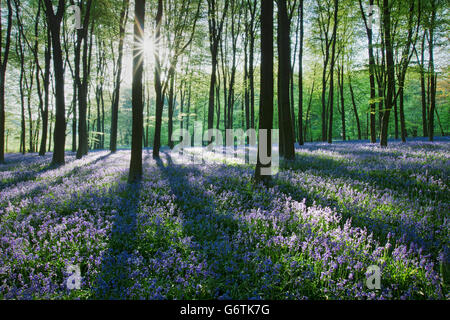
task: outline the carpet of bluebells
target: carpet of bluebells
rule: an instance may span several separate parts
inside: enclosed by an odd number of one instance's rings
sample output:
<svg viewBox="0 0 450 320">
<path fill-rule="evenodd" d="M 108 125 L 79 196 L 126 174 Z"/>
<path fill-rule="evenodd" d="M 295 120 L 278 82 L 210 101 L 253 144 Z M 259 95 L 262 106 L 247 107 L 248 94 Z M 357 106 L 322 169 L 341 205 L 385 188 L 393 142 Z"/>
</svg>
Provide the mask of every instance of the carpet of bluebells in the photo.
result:
<svg viewBox="0 0 450 320">
<path fill-rule="evenodd" d="M 150 150 L 144 150 L 144 177 L 139 184 L 127 185 L 130 152 L 95 151 L 78 161 L 73 153 L 67 153 L 65 167 L 50 167 L 51 156 L 9 154 L 4 165 L 0 165 L 0 299 L 449 299 L 450 139 L 436 142 L 414 141 L 404 144 L 394 142 L 384 149 L 368 143 L 307 144 L 297 148 L 296 160 L 282 162 L 280 170 L 269 187 L 253 184 L 254 167 L 247 164 L 206 161 L 202 164 L 181 164 L 165 151 L 158 162 L 152 159 Z M 80 290 L 68 290 L 68 265 L 80 265 L 82 279 Z M 371 290 L 365 285 L 371 264 L 381 268 L 381 290 Z"/>
</svg>

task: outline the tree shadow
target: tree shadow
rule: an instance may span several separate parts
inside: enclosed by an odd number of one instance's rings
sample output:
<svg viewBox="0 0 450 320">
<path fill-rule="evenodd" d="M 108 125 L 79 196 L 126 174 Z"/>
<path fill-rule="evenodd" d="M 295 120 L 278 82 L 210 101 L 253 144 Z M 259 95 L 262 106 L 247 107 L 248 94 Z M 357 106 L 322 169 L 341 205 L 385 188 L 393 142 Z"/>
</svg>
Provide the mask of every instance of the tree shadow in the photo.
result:
<svg viewBox="0 0 450 320">
<path fill-rule="evenodd" d="M 321 175 L 333 178 L 348 178 L 357 182 L 367 183 L 381 190 L 388 188 L 401 194 L 407 195 L 411 201 L 422 201 L 424 205 L 428 203 L 430 199 L 433 200 L 440 199 L 444 201 L 450 201 L 450 194 L 445 190 L 443 190 L 429 181 L 419 181 L 409 175 L 416 171 L 410 168 L 400 169 L 375 168 L 368 170 L 362 166 L 361 168 L 355 167 L 349 169 L 347 164 L 335 159 L 318 155 L 313 155 L 297 154 L 295 162 L 285 162 L 283 169 L 298 170 L 315 170 Z M 415 192 L 414 189 L 422 191 L 419 198 Z M 373 159 L 376 159 L 374 154 Z"/>
<path fill-rule="evenodd" d="M 106 251 L 102 257 L 100 271 L 93 289 L 94 297 L 98 299 L 128 299 L 128 289 L 133 286 L 136 280 L 133 275 L 133 254 L 137 247 L 137 214 L 139 210 L 141 189 L 141 182 L 126 185 L 125 184 L 119 185 L 117 192 L 121 194 L 121 201 L 113 218 L 113 224 L 111 231 L 110 239 Z"/>
<path fill-rule="evenodd" d="M 89 162 L 76 166 L 72 169 L 70 171 L 66 172 L 61 175 L 56 177 L 47 183 L 46 179 L 42 181 L 31 188 L 27 188 L 26 197 L 32 197 L 46 190 L 50 187 L 53 187 L 63 183 L 64 178 L 68 178 L 74 176 L 78 176 L 82 175 L 87 176 L 96 170 L 95 166 L 94 168 L 86 169 L 86 167 L 90 167 L 94 166 L 98 163 L 105 160 L 112 155 L 112 153 L 108 153 Z M 47 166 L 37 171 L 32 174 L 33 178 L 29 176 L 27 179 L 18 179 L 5 187 L 0 185 L 0 189 L 13 187 L 22 182 L 33 181 L 40 175 L 53 170 L 60 168 L 61 166 Z M 10 198 L 8 199 L 13 201 L 20 197 L 19 195 Z"/>
<path fill-rule="evenodd" d="M 409 243 L 413 242 L 436 258 L 441 250 L 450 252 L 449 248 L 450 240 L 443 237 L 438 238 L 437 236 L 440 232 L 435 228 L 440 228 L 441 224 L 437 224 L 433 227 L 429 225 L 422 226 L 422 232 L 425 227 L 430 229 L 423 233 L 418 229 L 418 225 L 419 221 L 408 220 L 400 214 L 394 215 L 382 212 L 377 212 L 372 215 L 372 209 L 360 206 L 358 202 L 345 201 L 336 199 L 324 193 L 320 190 L 311 190 L 300 184 L 293 185 L 279 176 L 273 181 L 281 192 L 289 196 L 294 200 L 300 202 L 306 199 L 307 206 L 316 205 L 332 208 L 342 216 L 341 224 L 344 225 L 347 219 L 352 219 L 352 226 L 366 228 L 375 235 L 377 240 L 383 245 L 389 240 L 389 233 L 391 237 L 404 243 Z"/>
<path fill-rule="evenodd" d="M 59 169 L 77 160 L 73 157 L 69 158 L 65 165 L 55 165 L 50 163 L 43 166 L 37 165 L 41 168 L 36 170 L 33 167 L 33 163 L 36 159 L 34 157 L 30 160 L 31 164 L 28 170 L 22 170 L 19 172 L 14 172 L 15 178 L 4 181 L 0 181 L 0 189 L 7 188 L 15 185 L 19 183 L 34 180 L 41 175 L 50 171 Z M 112 153 L 107 153 L 109 154 L 104 155 L 82 165 L 74 167 L 72 170 L 65 174 L 60 178 L 64 177 L 68 177 L 72 175 L 79 174 L 81 171 L 82 166 L 86 167 L 87 166 L 94 165 L 99 162 L 109 157 Z M 45 160 L 50 162 L 51 158 L 50 157 L 46 157 Z M 97 151 L 95 151 L 89 155 L 96 154 Z M 23 162 L 18 162 L 17 165 L 23 164 Z M 41 156 L 37 159 L 43 159 Z M 2 171 L 10 171 L 6 169 Z M 18 160 L 21 158 L 17 156 Z M 27 159 L 25 163 L 28 161 Z"/>
<path fill-rule="evenodd" d="M 209 192 L 203 185 L 199 186 L 194 185 L 188 177 L 195 180 L 195 176 L 206 174 L 195 165 L 180 165 L 174 163 L 169 153 L 163 152 L 167 163 L 166 167 L 162 160 L 157 160 L 156 164 L 165 179 L 169 182 L 170 194 L 174 195 L 174 200 L 178 207 L 182 220 L 183 232 L 186 236 L 191 237 L 196 244 L 191 250 L 196 251 L 200 256 L 205 258 L 210 273 L 206 282 L 207 286 L 204 290 L 210 292 L 208 298 L 223 299 L 247 299 L 259 295 L 253 291 L 258 286 L 247 274 L 253 274 L 262 267 L 254 261 L 265 261 L 267 257 L 263 255 L 254 243 L 248 243 L 245 249 L 233 247 L 233 240 L 240 237 L 240 228 L 247 229 L 239 219 L 229 210 L 217 207 L 215 195 Z M 249 257 L 254 259 L 247 259 Z"/>
</svg>

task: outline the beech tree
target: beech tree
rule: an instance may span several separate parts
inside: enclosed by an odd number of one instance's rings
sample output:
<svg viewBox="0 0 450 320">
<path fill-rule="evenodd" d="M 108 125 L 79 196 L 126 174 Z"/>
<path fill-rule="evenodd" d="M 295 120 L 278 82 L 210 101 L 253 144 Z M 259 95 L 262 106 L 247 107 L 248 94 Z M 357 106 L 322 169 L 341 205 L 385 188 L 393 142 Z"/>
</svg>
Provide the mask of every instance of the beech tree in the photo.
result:
<svg viewBox="0 0 450 320">
<path fill-rule="evenodd" d="M 143 88 L 142 84 L 144 52 L 142 47 L 144 36 L 145 8 L 145 0 L 135 0 L 135 13 L 134 32 L 133 55 L 133 69 L 132 92 L 132 132 L 131 157 L 128 181 L 130 183 L 137 182 L 142 176 L 142 156 L 143 122 Z M 162 10 L 160 0 L 158 8 L 158 15 Z"/>
<path fill-rule="evenodd" d="M 58 0 L 57 12 L 54 11 L 52 1 L 50 0 L 44 0 L 46 8 L 47 24 L 51 32 L 53 56 L 54 84 L 55 88 L 55 122 L 53 138 L 54 142 L 52 164 L 55 165 L 63 165 L 65 162 L 65 137 L 66 121 L 65 116 L 64 71 L 64 67 L 60 36 L 61 34 L 61 25 L 65 9 L 65 0 Z"/>
<path fill-rule="evenodd" d="M 8 61 L 11 42 L 12 18 L 13 13 L 12 10 L 11 0 L 6 0 L 8 10 L 6 32 L 4 49 L 3 46 L 3 36 L 2 23 L 0 20 L 0 71 L 0 163 L 4 163 L 5 159 L 4 154 L 5 156 L 5 80 L 6 72 Z M 0 0 L 0 17 L 2 8 Z"/>
<path fill-rule="evenodd" d="M 273 40 L 273 0 L 261 0 L 261 65 L 260 82 L 261 94 L 260 98 L 259 131 L 259 136 L 257 162 L 255 170 L 255 183 L 262 182 L 267 185 L 271 180 L 271 176 L 266 173 L 262 175 L 262 169 L 270 170 L 271 166 L 272 147 L 272 141 L 271 137 L 273 126 Z M 271 160 L 261 163 L 261 150 L 267 150 L 267 157 Z M 267 139 L 262 139 L 261 131 L 265 135 Z M 265 143 L 265 148 L 262 148 L 262 143 Z"/>
</svg>

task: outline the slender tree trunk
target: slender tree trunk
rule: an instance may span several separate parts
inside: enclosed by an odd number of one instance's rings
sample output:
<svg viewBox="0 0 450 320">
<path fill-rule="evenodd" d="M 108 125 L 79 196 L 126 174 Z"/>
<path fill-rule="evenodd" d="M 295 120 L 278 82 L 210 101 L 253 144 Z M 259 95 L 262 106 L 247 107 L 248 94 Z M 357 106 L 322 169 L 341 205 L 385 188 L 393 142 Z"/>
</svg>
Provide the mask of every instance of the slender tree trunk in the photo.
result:
<svg viewBox="0 0 450 320">
<path fill-rule="evenodd" d="M 34 130 L 31 106 L 31 97 L 33 85 L 34 80 L 33 82 L 34 77 L 33 77 L 35 65 L 33 63 L 35 62 L 30 62 L 30 65 L 33 64 L 33 66 L 30 66 L 30 72 L 29 77 L 27 82 L 27 109 L 28 113 L 29 129 L 29 150 L 30 154 L 35 152 L 33 134 Z"/>
<path fill-rule="evenodd" d="M 309 123 L 311 123 L 310 118 L 309 120 L 312 103 L 312 99 L 314 91 L 315 81 L 315 73 L 314 73 L 312 86 L 310 92 L 308 105 L 306 113 L 305 122 L 304 132 L 305 142 L 306 140 L 308 124 Z M 310 139 L 312 142 L 312 132 L 313 131 L 309 130 Z"/>
<path fill-rule="evenodd" d="M 373 50 L 373 32 L 371 27 L 366 18 L 362 4 L 362 0 L 359 0 L 360 8 L 364 22 L 366 27 L 366 31 L 368 40 L 369 66 L 370 95 L 370 103 L 369 101 L 370 109 L 370 139 L 371 143 L 376 143 L 376 118 L 375 101 L 376 97 L 375 78 L 375 60 Z M 368 19 L 369 18 L 371 22 L 373 19 L 373 11 L 369 13 Z M 374 0 L 370 0 L 369 4 L 373 9 Z"/>
<path fill-rule="evenodd" d="M 156 115 L 155 130 L 153 150 L 153 158 L 158 160 L 160 156 L 159 152 L 161 144 L 161 127 L 163 107 L 163 101 L 161 79 L 161 68 L 160 63 L 159 54 L 160 32 L 162 19 L 163 9 L 163 4 L 162 0 L 158 0 L 158 6 L 156 18 L 155 44 L 154 57 L 155 55 L 155 79 L 156 105 Z"/>
<path fill-rule="evenodd" d="M 299 144 L 302 145 L 304 144 L 303 125 L 303 53 L 304 31 L 304 1 L 300 0 L 299 5 L 299 9 L 300 21 L 299 19 L 300 27 L 300 42 L 299 47 L 300 45 L 299 52 L 299 101 L 298 122 L 298 131 L 299 137 L 298 135 Z"/>
<path fill-rule="evenodd" d="M 90 9 L 92 4 L 92 0 L 88 0 L 83 25 L 83 29 L 78 30 L 77 44 L 81 46 L 82 41 L 83 43 L 83 51 L 81 59 L 83 68 L 83 76 L 81 80 L 80 72 L 78 70 L 78 88 L 79 118 L 78 131 L 79 129 L 78 138 L 79 138 L 78 147 L 76 158 L 80 159 L 85 155 L 87 155 L 89 147 L 88 134 L 88 130 L 89 130 L 86 116 L 86 112 L 88 101 L 88 79 L 89 75 L 92 43 L 92 29 L 91 32 L 91 41 L 88 40 L 88 32 L 90 16 Z M 78 60 L 78 66 L 80 63 L 79 58 Z"/>
<path fill-rule="evenodd" d="M 330 105 L 329 118 L 328 141 L 328 143 L 332 143 L 333 129 L 333 116 L 334 94 L 334 72 L 336 49 L 337 36 L 338 14 L 338 0 L 334 0 L 334 22 L 333 26 L 332 47 L 332 54 L 330 66 L 330 96 L 329 101 Z"/>
<path fill-rule="evenodd" d="M 430 99 L 429 124 L 429 128 L 428 132 L 429 136 L 429 141 L 434 141 L 434 116 L 436 105 L 436 85 L 435 80 L 434 57 L 434 30 L 436 18 L 436 0 L 430 0 L 431 2 L 432 10 L 431 15 L 431 19 L 429 31 L 429 63 L 430 73 L 429 71 L 430 77 L 430 91 L 429 95 Z"/>
<path fill-rule="evenodd" d="M 291 62 L 290 61 L 290 29 L 287 8 L 287 2 L 283 0 L 278 2 L 278 52 L 279 58 L 278 81 L 278 103 L 279 115 L 280 141 L 280 155 L 287 159 L 295 159 L 294 141 L 290 105 L 289 87 Z"/>
<path fill-rule="evenodd" d="M 420 61 L 418 55 L 417 58 L 418 62 L 419 60 L 420 70 L 421 90 L 421 94 L 422 116 L 422 120 L 423 136 L 426 137 L 428 136 L 428 130 L 427 111 L 428 107 L 427 102 L 427 95 L 425 83 L 425 79 L 424 58 L 426 30 L 424 32 L 421 43 L 421 56 Z M 416 54 L 417 56 L 417 52 L 416 50 Z"/>
<path fill-rule="evenodd" d="M 129 183 L 133 183 L 139 180 L 142 176 L 142 146 L 143 124 L 143 98 L 142 94 L 143 90 L 142 84 L 143 68 L 143 52 L 140 44 L 143 42 L 144 36 L 145 8 L 145 0 L 135 0 L 135 7 L 134 39 L 133 52 L 133 70 L 132 93 L 132 134 L 131 157 L 128 181 Z M 158 9 L 158 16 L 162 15 L 162 0 L 159 0 Z M 160 20 L 156 22 L 160 25 Z"/>
<path fill-rule="evenodd" d="M 254 63 L 255 41 L 255 37 L 256 29 L 255 31 L 256 21 L 256 17 L 257 1 L 247 0 L 249 6 L 251 11 L 250 24 L 249 51 L 249 58 L 248 75 L 250 90 L 249 94 L 250 96 L 250 124 L 251 128 L 255 128 L 255 100 L 254 77 Z"/>
<path fill-rule="evenodd" d="M 261 182 L 268 184 L 272 177 L 261 171 L 263 170 L 270 170 L 271 166 L 271 161 L 265 163 L 262 163 L 260 155 L 262 151 L 267 150 L 267 156 L 271 160 L 271 145 L 272 145 L 271 133 L 273 126 L 273 0 L 262 0 L 261 11 L 261 61 L 260 86 L 261 90 L 260 97 L 259 141 L 258 146 L 257 164 L 255 170 L 255 183 Z M 261 130 L 266 130 L 266 141 L 265 145 L 261 145 Z"/>
<path fill-rule="evenodd" d="M 42 114 L 42 134 L 39 155 L 44 156 L 46 152 L 47 139 L 48 125 L 49 103 L 49 96 L 50 74 L 51 52 L 51 36 L 49 28 L 47 28 L 47 44 L 45 52 L 45 59 L 44 80 L 43 84 L 44 88 L 44 108 Z"/>
<path fill-rule="evenodd" d="M 211 73 L 209 94 L 208 107 L 208 111 L 207 128 L 212 130 L 214 121 L 214 109 L 216 80 L 218 57 L 218 49 L 223 27 L 224 22 L 229 3 L 231 1 L 225 1 L 221 19 L 219 22 L 218 15 L 218 9 L 217 4 L 215 0 L 207 0 L 208 6 L 208 18 L 209 34 L 210 42 L 211 62 L 212 68 Z M 213 137 L 209 137 L 207 142 L 211 143 Z"/>
<path fill-rule="evenodd" d="M 24 60 L 24 56 L 22 44 L 22 33 L 18 33 L 16 37 L 16 52 L 20 60 L 20 67 L 19 86 L 19 90 L 21 106 L 21 124 L 20 147 L 20 152 L 24 155 L 26 152 L 26 127 L 25 112 L 24 89 L 24 79 L 25 71 L 24 64 L 25 64 Z"/>
<path fill-rule="evenodd" d="M 129 0 L 123 0 L 122 9 L 120 15 L 119 28 L 119 51 L 118 53 L 117 68 L 118 66 L 115 82 L 111 112 L 111 122 L 110 145 L 110 149 L 112 153 L 116 152 L 117 148 L 117 142 L 118 120 L 118 112 L 120 97 L 120 91 L 122 72 L 123 49 L 124 45 L 125 29 L 128 18 Z"/>
<path fill-rule="evenodd" d="M 398 122 L 399 124 L 398 117 L 398 111 L 397 100 L 395 100 L 393 104 L 394 118 L 394 129 L 395 139 L 398 139 L 399 134 L 399 130 Z M 394 87 L 393 92 L 395 93 L 396 91 L 396 87 L 394 82 Z"/>
<path fill-rule="evenodd" d="M 5 155 L 5 146 L 7 147 L 7 143 L 5 144 L 5 82 L 6 72 L 10 49 L 11 38 L 12 22 L 12 18 L 13 12 L 11 2 L 10 0 L 6 0 L 8 8 L 7 25 L 5 40 L 5 44 L 4 49 L 2 41 L 0 41 L 0 164 L 5 163 L 4 153 Z M 2 29 L 2 23 L 0 20 L 0 35 L 3 36 Z M 0 17 L 1 15 L 1 4 L 0 6 Z"/>
<path fill-rule="evenodd" d="M 383 148 L 387 146 L 388 133 L 389 121 L 390 112 L 392 107 L 393 101 L 395 78 L 395 68 L 393 56 L 393 50 L 391 42 L 391 22 L 390 13 L 389 0 L 383 0 L 383 23 L 385 47 L 386 56 L 387 76 L 388 76 L 387 83 L 387 92 L 385 104 L 385 111 L 383 112 L 381 134 L 380 140 L 380 144 Z"/>
<path fill-rule="evenodd" d="M 171 150 L 172 149 L 173 149 L 174 144 L 171 139 L 173 131 L 173 124 L 174 102 L 174 91 L 175 73 L 175 69 L 171 69 L 169 72 L 169 87 L 168 108 L 168 144 Z"/>
<path fill-rule="evenodd" d="M 346 125 L 345 112 L 344 93 L 344 65 L 342 62 L 342 68 L 338 69 L 338 73 L 339 77 L 338 85 L 340 90 L 341 110 L 342 132 L 342 137 L 345 142 L 346 138 Z"/>
<path fill-rule="evenodd" d="M 350 73 L 348 77 L 349 81 L 349 86 L 351 97 L 353 109 L 357 126 L 358 136 L 358 140 L 361 140 L 362 138 L 360 122 L 356 105 L 353 88 L 351 82 L 351 78 Z M 372 125 L 372 121 L 370 124 Z"/>
</svg>

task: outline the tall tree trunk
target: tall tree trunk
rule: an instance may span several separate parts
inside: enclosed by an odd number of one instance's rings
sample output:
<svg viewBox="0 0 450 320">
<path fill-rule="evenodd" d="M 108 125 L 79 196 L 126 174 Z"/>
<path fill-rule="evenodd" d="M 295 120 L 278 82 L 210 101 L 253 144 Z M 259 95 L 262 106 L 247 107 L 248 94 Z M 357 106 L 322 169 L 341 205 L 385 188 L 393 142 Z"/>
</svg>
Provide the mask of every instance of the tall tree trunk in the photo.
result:
<svg viewBox="0 0 450 320">
<path fill-rule="evenodd" d="M 171 150 L 172 149 L 173 149 L 174 144 L 172 140 L 173 126 L 174 101 L 174 91 L 175 73 L 175 69 L 170 68 L 172 69 L 169 72 L 169 87 L 168 108 L 168 144 Z"/>
<path fill-rule="evenodd" d="M 12 14 L 13 14 L 11 2 L 10 0 L 6 0 L 8 8 L 7 25 L 7 29 L 5 39 L 5 45 L 4 50 L 2 47 L 3 41 L 0 41 L 0 164 L 5 162 L 4 153 L 5 155 L 5 79 L 7 66 L 9 55 L 11 39 L 12 19 Z M 0 36 L 3 37 L 2 23 L 0 20 Z M 1 15 L 1 5 L 0 7 L 0 17 Z"/>
<path fill-rule="evenodd" d="M 432 8 L 430 25 L 429 32 L 429 65 L 430 73 L 429 71 L 430 77 L 430 91 L 429 95 L 430 99 L 429 124 L 429 141 L 434 141 L 434 116 L 436 105 L 436 86 L 435 79 L 434 56 L 434 32 L 436 17 L 436 0 L 430 0 Z"/>
<path fill-rule="evenodd" d="M 116 152 L 117 148 L 117 142 L 118 120 L 118 112 L 120 97 L 120 91 L 122 71 L 123 50 L 124 44 L 125 31 L 126 23 L 128 19 L 129 0 L 123 0 L 122 9 L 121 9 L 119 25 L 119 48 L 117 64 L 117 72 L 115 82 L 111 112 L 111 122 L 110 145 L 110 149 L 112 153 Z"/>
<path fill-rule="evenodd" d="M 371 143 L 376 143 L 376 118 L 375 101 L 376 97 L 375 78 L 375 60 L 373 50 L 373 33 L 371 25 L 368 22 L 362 6 L 362 2 L 363 1 L 359 0 L 360 8 L 365 25 L 368 41 L 369 67 L 370 94 L 370 103 L 369 101 L 370 109 L 370 139 Z M 368 17 L 372 23 L 373 15 L 373 11 L 371 11 Z M 373 9 L 374 0 L 370 0 L 369 4 Z"/>
<path fill-rule="evenodd" d="M 215 94 L 216 80 L 218 57 L 218 50 L 219 44 L 221 37 L 223 26 L 227 11 L 228 7 L 229 1 L 225 1 L 224 5 L 224 9 L 220 21 L 218 18 L 218 9 L 217 4 L 215 0 L 207 0 L 208 6 L 208 18 L 209 36 L 210 42 L 211 64 L 212 68 L 211 73 L 209 95 L 208 106 L 208 110 L 207 129 L 213 129 L 214 117 L 214 106 L 215 100 L 214 96 Z M 213 137 L 209 137 L 207 142 L 211 143 Z"/>
<path fill-rule="evenodd" d="M 280 155 L 287 159 L 295 159 L 294 141 L 290 105 L 289 87 L 291 62 L 290 57 L 290 32 L 289 19 L 287 9 L 287 2 L 284 0 L 278 1 L 278 54 L 279 58 L 278 81 L 278 99 L 280 138 Z"/>
<path fill-rule="evenodd" d="M 163 101 L 162 91 L 161 76 L 161 68 L 160 63 L 159 54 L 160 32 L 162 19 L 163 9 L 163 4 L 162 0 L 158 0 L 158 6 L 156 18 L 155 45 L 154 55 L 155 59 L 155 79 L 156 105 L 156 116 L 155 129 L 153 151 L 153 158 L 158 160 L 160 156 L 159 152 L 161 144 L 161 127 L 162 123 Z"/>
<path fill-rule="evenodd" d="M 422 120 L 423 136 L 426 137 L 428 136 L 428 129 L 427 112 L 428 108 L 427 101 L 427 95 L 425 83 L 425 77 L 424 58 L 426 30 L 424 32 L 421 43 L 421 55 L 420 60 L 417 54 L 417 49 L 416 51 L 417 61 L 419 61 L 420 70 L 421 92 L 421 96 L 422 116 Z"/>
<path fill-rule="evenodd" d="M 338 69 L 338 76 L 339 74 L 338 81 L 338 85 L 340 90 L 341 110 L 342 132 L 342 137 L 345 142 L 346 138 L 346 125 L 345 112 L 344 93 L 344 65 L 342 61 L 342 67 Z"/>
<path fill-rule="evenodd" d="M 248 62 L 248 54 L 249 56 L 248 47 L 248 38 L 250 37 L 249 32 L 250 34 L 250 29 L 246 23 L 245 37 L 244 44 L 244 93 L 245 115 L 245 127 L 247 131 L 250 127 L 251 123 L 250 114 L 250 96 L 249 83 Z M 246 15 L 245 19 L 248 20 L 248 16 L 246 11 Z M 248 143 L 248 136 L 247 138 L 247 145 Z"/>
<path fill-rule="evenodd" d="M 45 60 L 44 79 L 43 83 L 44 89 L 44 108 L 41 116 L 42 118 L 42 134 L 39 155 L 44 156 L 46 152 L 47 139 L 48 125 L 49 103 L 49 96 L 50 74 L 51 52 L 51 36 L 49 28 L 47 28 L 47 45 L 45 51 Z"/>
<path fill-rule="evenodd" d="M 255 170 L 255 182 L 262 182 L 267 184 L 271 181 L 271 176 L 261 170 L 270 170 L 271 166 L 271 147 L 272 143 L 271 134 L 273 126 L 273 41 L 273 0 L 262 0 L 261 11 L 261 59 L 260 86 L 261 90 L 260 97 L 259 141 L 258 146 L 257 164 Z M 260 155 L 264 148 L 267 152 L 267 156 L 270 160 L 262 164 Z M 265 145 L 261 145 L 261 130 L 266 130 L 266 138 Z"/>
<path fill-rule="evenodd" d="M 20 147 L 20 151 L 22 154 L 26 154 L 26 127 L 25 112 L 24 89 L 24 79 L 25 71 L 24 64 L 25 64 L 24 60 L 24 56 L 22 42 L 22 33 L 18 33 L 16 37 L 16 52 L 20 60 L 20 67 L 19 86 L 19 90 L 21 106 L 21 124 Z"/>
<path fill-rule="evenodd" d="M 336 57 L 337 30 L 338 20 L 338 6 L 339 0 L 334 0 L 334 22 L 333 26 L 332 47 L 332 53 L 330 67 L 330 94 L 329 103 L 330 105 L 329 118 L 328 141 L 328 143 L 332 143 L 333 129 L 333 116 L 334 94 L 334 69 Z"/>
<path fill-rule="evenodd" d="M 82 41 L 83 43 L 83 51 L 81 56 L 83 71 L 83 77 L 80 76 L 80 59 L 78 59 L 78 77 L 78 87 L 79 119 L 78 130 L 79 130 L 78 137 L 78 148 L 76 158 L 80 159 L 85 155 L 87 155 L 89 147 L 88 134 L 88 127 L 86 113 L 88 101 L 88 80 L 89 76 L 92 42 L 92 28 L 91 31 L 90 42 L 88 39 L 88 32 L 92 0 L 89 0 L 86 7 L 82 29 L 78 30 L 77 45 L 81 46 Z M 74 67 L 77 71 L 77 66 Z"/>
<path fill-rule="evenodd" d="M 398 93 L 399 101 L 400 125 L 402 142 L 406 142 L 407 133 L 406 130 L 406 124 L 404 110 L 404 90 L 406 74 L 408 69 L 408 66 L 412 56 L 411 45 L 414 49 L 416 44 L 417 39 L 418 29 L 420 25 L 420 20 L 421 12 L 420 7 L 418 11 L 417 26 L 414 26 L 415 1 L 411 1 L 409 8 L 408 27 L 408 33 L 406 42 L 404 47 L 402 51 L 402 57 L 399 66 L 399 72 L 398 77 L 399 89 Z"/>
<path fill-rule="evenodd" d="M 33 134 L 34 130 L 31 106 L 31 97 L 34 79 L 34 77 L 33 77 L 35 65 L 33 63 L 35 62 L 30 62 L 30 67 L 29 66 L 30 71 L 28 80 L 26 81 L 27 87 L 27 106 L 29 125 L 29 150 L 30 154 L 35 152 Z"/>
<path fill-rule="evenodd" d="M 389 121 L 390 112 L 393 104 L 394 88 L 395 80 L 395 68 L 393 56 L 393 50 L 391 42 L 391 20 L 390 13 L 389 0 L 383 0 L 383 26 L 385 46 L 386 57 L 387 75 L 387 92 L 385 104 L 385 111 L 383 112 L 381 134 L 380 140 L 380 144 L 383 148 L 387 146 L 388 133 Z"/>
<path fill-rule="evenodd" d="M 299 101 L 298 122 L 298 140 L 300 145 L 304 145 L 303 124 L 303 53 L 304 31 L 304 1 L 300 0 L 299 5 L 299 9 L 300 21 L 299 19 L 300 26 L 299 61 Z"/>
<path fill-rule="evenodd" d="M 247 0 L 247 4 L 250 10 L 250 22 L 249 49 L 248 74 L 249 84 L 250 112 L 250 127 L 255 128 L 255 100 L 254 77 L 254 60 L 255 44 L 255 40 L 257 24 L 256 17 L 257 19 L 257 11 L 258 1 L 251 0 Z"/>
<path fill-rule="evenodd" d="M 143 43 L 144 35 L 145 9 L 145 0 L 135 0 L 135 7 L 134 39 L 133 52 L 133 70 L 132 93 L 132 134 L 131 157 L 128 181 L 129 183 L 133 183 L 139 180 L 142 176 L 142 147 L 143 125 L 143 89 L 142 85 L 143 67 L 143 52 L 141 43 Z M 162 0 L 159 0 L 158 9 L 158 16 L 162 16 Z"/>
</svg>

